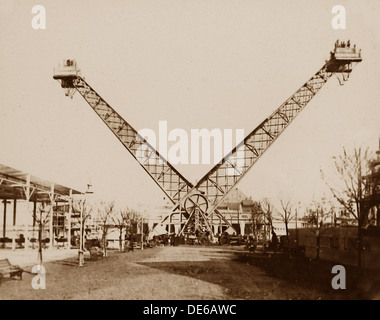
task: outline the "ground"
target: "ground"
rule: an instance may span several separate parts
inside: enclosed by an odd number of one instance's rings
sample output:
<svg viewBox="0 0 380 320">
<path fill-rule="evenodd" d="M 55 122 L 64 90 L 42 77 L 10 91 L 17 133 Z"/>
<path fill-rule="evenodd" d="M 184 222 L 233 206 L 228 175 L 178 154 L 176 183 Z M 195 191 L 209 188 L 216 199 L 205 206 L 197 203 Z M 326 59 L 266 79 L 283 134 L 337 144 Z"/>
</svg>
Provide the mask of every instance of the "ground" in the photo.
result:
<svg viewBox="0 0 380 320">
<path fill-rule="evenodd" d="M 331 289 L 331 266 L 326 263 L 309 261 L 303 258 L 289 259 L 287 254 L 267 255 L 247 252 L 243 247 L 203 247 L 197 245 L 193 246 L 159 247 L 120 253 L 111 249 L 107 258 L 92 261 L 87 254 L 84 267 L 79 267 L 75 250 L 62 259 L 45 262 L 46 276 L 46 290 L 34 290 L 31 285 L 32 279 L 35 275 L 31 274 L 31 266 L 26 267 L 22 280 L 3 279 L 0 283 L 0 299 L 111 299 L 142 300 L 202 300 L 206 299 L 227 300 L 241 299 L 245 300 L 268 299 L 380 299 L 380 284 L 378 276 L 374 282 L 371 273 L 358 273 L 353 269 L 347 269 L 347 290 L 337 290 Z M 373 280 L 367 282 L 364 278 Z"/>
</svg>

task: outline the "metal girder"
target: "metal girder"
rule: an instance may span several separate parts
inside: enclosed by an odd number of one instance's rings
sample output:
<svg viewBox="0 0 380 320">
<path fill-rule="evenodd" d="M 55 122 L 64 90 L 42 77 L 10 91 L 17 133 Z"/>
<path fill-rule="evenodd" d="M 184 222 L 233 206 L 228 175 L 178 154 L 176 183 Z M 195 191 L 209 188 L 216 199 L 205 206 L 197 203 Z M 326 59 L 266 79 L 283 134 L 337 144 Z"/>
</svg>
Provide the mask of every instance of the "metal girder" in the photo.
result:
<svg viewBox="0 0 380 320">
<path fill-rule="evenodd" d="M 327 81 L 331 77 L 332 73 L 326 72 L 326 65 L 325 65 L 273 113 L 249 134 L 232 152 L 213 168 L 198 182 L 194 188 L 202 192 L 207 198 L 211 204 L 210 211 L 214 210 L 228 193 L 240 180 L 249 170 L 252 166 L 295 118 L 319 91 Z"/>
<path fill-rule="evenodd" d="M 74 86 L 96 113 L 119 140 L 164 192 L 173 204 L 181 200 L 194 185 L 186 179 L 144 139 L 138 133 L 131 125 L 127 122 L 93 89 L 87 83 L 82 77 L 78 76 L 73 81 Z"/>
<path fill-rule="evenodd" d="M 361 53 L 354 48 L 343 49 L 337 42 L 330 59 L 325 65 L 265 120 L 258 126 L 236 147 L 218 164 L 213 168 L 190 190 L 189 196 L 199 192 L 207 198 L 209 202 L 208 213 L 216 212 L 217 207 L 229 192 L 241 179 L 261 156 L 320 90 L 333 74 L 352 72 L 352 62 L 361 62 Z M 344 59 L 339 56 L 344 50 Z"/>
<path fill-rule="evenodd" d="M 119 140 L 163 191 L 172 202 L 173 204 L 177 204 L 173 210 L 173 214 L 177 214 L 184 215 L 185 219 L 190 219 L 189 215 L 185 210 L 181 210 L 180 202 L 185 199 L 189 192 L 195 186 L 186 179 L 144 139 L 139 135 L 137 131 L 116 112 L 88 83 L 81 76 L 76 76 L 72 81 L 74 87 L 82 96 L 96 113 Z M 231 225 L 217 210 L 215 214 L 221 218 L 226 224 Z M 140 157 L 142 148 L 145 152 L 144 156 Z"/>
</svg>

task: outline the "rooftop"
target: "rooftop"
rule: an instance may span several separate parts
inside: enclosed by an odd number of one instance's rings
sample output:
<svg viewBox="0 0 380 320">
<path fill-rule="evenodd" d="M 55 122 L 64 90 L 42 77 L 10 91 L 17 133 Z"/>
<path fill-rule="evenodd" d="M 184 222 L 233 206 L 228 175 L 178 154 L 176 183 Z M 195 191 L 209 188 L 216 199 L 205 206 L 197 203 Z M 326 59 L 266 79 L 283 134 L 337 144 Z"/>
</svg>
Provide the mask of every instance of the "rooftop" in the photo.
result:
<svg viewBox="0 0 380 320">
<path fill-rule="evenodd" d="M 52 190 L 56 196 L 69 196 L 71 191 L 72 194 L 81 194 L 81 192 L 72 188 L 48 181 L 42 178 L 30 174 L 26 172 L 15 169 L 2 164 L 0 164 L 0 199 L 7 199 L 26 200 L 26 189 L 29 184 L 30 188 L 31 200 L 35 200 L 38 202 L 47 201 Z"/>
</svg>

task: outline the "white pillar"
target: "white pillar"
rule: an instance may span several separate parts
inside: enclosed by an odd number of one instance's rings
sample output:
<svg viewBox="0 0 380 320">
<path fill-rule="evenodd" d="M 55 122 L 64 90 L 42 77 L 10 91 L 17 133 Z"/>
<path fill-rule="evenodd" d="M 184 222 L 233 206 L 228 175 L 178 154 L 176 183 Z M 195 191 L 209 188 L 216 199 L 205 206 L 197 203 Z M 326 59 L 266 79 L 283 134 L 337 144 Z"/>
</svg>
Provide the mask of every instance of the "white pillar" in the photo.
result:
<svg viewBox="0 0 380 320">
<path fill-rule="evenodd" d="M 153 227 L 154 221 L 150 219 L 148 219 L 148 225 L 149 231 L 153 229 Z"/>
<path fill-rule="evenodd" d="M 72 189 L 70 189 L 69 194 L 69 204 L 68 221 L 68 238 L 67 236 L 68 242 L 68 248 L 71 249 L 71 225 L 72 207 Z"/>
<path fill-rule="evenodd" d="M 27 202 L 27 216 L 25 220 L 25 237 L 24 250 L 28 250 L 28 243 L 29 231 L 28 224 L 27 219 L 28 221 L 28 216 L 30 213 L 30 200 L 31 196 L 30 179 L 30 175 L 28 174 L 26 178 L 26 183 L 25 194 Z"/>
<path fill-rule="evenodd" d="M 13 229 L 12 246 L 12 251 L 14 251 L 16 247 L 16 242 L 15 242 L 17 234 L 16 233 L 16 207 L 17 201 L 15 197 L 14 201 L 13 212 Z"/>
<path fill-rule="evenodd" d="M 53 218 L 54 212 L 53 208 L 54 204 L 54 184 L 51 184 L 51 188 L 49 196 L 50 198 L 50 205 L 51 205 L 50 209 L 50 213 L 49 230 L 50 244 L 49 248 L 52 249 L 53 249 L 54 236 L 53 235 Z"/>
<path fill-rule="evenodd" d="M 124 230 L 122 230 L 121 239 L 121 245 L 123 246 L 121 246 L 123 253 L 125 249 L 125 235 L 126 235 Z"/>
<path fill-rule="evenodd" d="M 80 242 L 78 254 L 79 258 L 79 265 L 81 268 L 84 264 L 84 260 L 83 243 L 83 220 L 84 202 L 84 195 L 82 201 L 81 199 L 80 216 Z"/>
<path fill-rule="evenodd" d="M 240 222 L 240 227 L 241 235 L 244 236 L 245 234 L 245 222 Z"/>
</svg>

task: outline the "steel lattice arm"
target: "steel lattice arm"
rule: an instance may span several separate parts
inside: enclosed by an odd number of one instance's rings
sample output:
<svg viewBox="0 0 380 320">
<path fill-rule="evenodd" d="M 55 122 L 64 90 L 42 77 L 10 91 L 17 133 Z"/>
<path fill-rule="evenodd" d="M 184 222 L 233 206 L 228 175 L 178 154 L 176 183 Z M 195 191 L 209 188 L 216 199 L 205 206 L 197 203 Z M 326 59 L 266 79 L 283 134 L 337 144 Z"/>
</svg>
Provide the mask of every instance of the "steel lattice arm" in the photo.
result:
<svg viewBox="0 0 380 320">
<path fill-rule="evenodd" d="M 75 73 L 67 71 L 67 67 L 73 66 L 73 70 L 77 70 L 74 60 L 67 60 L 64 66 L 66 69 L 55 74 L 54 78 L 61 81 L 62 87 L 70 89 L 76 89 L 83 97 L 102 120 L 121 142 L 125 147 L 166 194 L 173 204 L 179 202 L 189 191 L 194 186 L 186 179 L 144 139 L 138 133 L 131 125 L 127 122 L 80 76 Z M 67 76 L 64 72 L 68 72 Z"/>
<path fill-rule="evenodd" d="M 248 171 L 252 166 L 276 139 L 311 100 L 323 86 L 331 76 L 332 72 L 326 72 L 326 64 L 270 116 L 266 119 L 256 128 L 235 148 L 218 164 L 212 169 L 193 187 L 206 196 L 211 205 L 210 211 L 213 211 L 225 196 L 231 189 Z"/>
<path fill-rule="evenodd" d="M 131 154 L 137 159 L 140 164 L 161 188 L 173 203 L 180 201 L 188 192 L 193 185 L 187 180 L 142 137 L 138 133 L 134 128 L 130 125 L 106 102 L 79 76 L 74 82 L 74 86 L 97 114 L 122 143 Z"/>
<path fill-rule="evenodd" d="M 352 63 L 357 63 L 362 61 L 360 49 L 358 52 L 356 46 L 350 47 L 349 40 L 347 44 L 336 41 L 334 50 L 331 54 L 330 60 L 313 76 L 275 111 L 257 127 L 227 156 L 201 179 L 199 181 L 194 188 L 204 194 L 209 201 L 211 205 L 209 213 L 213 211 L 231 189 L 247 172 L 252 166 L 292 121 L 304 108 L 320 90 L 333 74 L 339 74 L 345 82 L 352 70 Z"/>
<path fill-rule="evenodd" d="M 301 111 L 311 100 L 327 81 L 331 77 L 332 73 L 326 71 L 326 64 L 319 71 L 298 90 L 270 116 L 266 119 L 256 128 L 218 164 L 207 173 L 194 187 L 189 194 L 195 194 L 199 192 L 205 196 L 210 203 L 208 213 L 215 212 L 220 215 L 216 209 L 219 204 L 228 193 L 249 170 L 260 157 Z M 187 227 L 186 225 L 183 230 Z"/>
<path fill-rule="evenodd" d="M 330 60 L 326 62 L 324 66 L 274 112 L 257 127 L 235 148 L 218 164 L 212 169 L 196 184 L 187 197 L 194 197 L 197 193 L 201 193 L 209 201 L 208 214 L 215 212 L 220 215 L 216 209 L 223 199 L 229 192 L 249 170 L 260 157 L 320 90 L 333 74 L 338 74 L 343 77 L 343 81 L 347 80 L 349 75 L 352 70 L 352 63 L 356 63 L 362 61 L 360 51 L 356 51 L 356 45 L 351 49 L 348 41 L 348 46 L 343 43 L 336 41 L 334 50 L 331 54 Z M 182 228 L 181 233 L 187 228 L 189 222 Z"/>
</svg>

